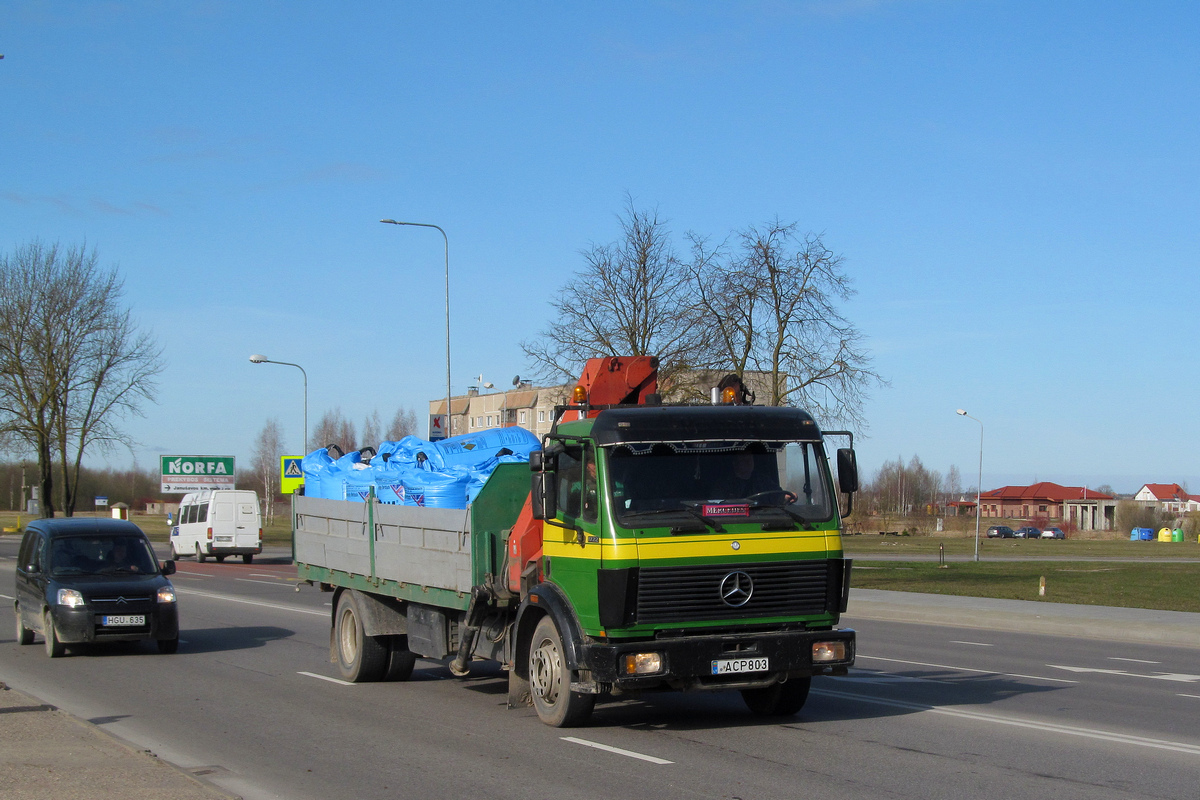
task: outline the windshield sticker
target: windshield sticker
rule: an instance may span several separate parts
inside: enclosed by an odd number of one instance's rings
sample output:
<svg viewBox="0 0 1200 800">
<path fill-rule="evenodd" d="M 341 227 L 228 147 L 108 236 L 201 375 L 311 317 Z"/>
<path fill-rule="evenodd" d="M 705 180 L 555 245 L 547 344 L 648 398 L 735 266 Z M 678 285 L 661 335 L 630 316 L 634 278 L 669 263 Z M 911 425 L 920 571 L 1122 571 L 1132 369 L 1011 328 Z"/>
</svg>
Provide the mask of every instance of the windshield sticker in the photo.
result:
<svg viewBox="0 0 1200 800">
<path fill-rule="evenodd" d="M 702 515 L 712 517 L 745 517 L 750 515 L 750 506 L 747 504 L 707 504 L 702 507 Z"/>
</svg>

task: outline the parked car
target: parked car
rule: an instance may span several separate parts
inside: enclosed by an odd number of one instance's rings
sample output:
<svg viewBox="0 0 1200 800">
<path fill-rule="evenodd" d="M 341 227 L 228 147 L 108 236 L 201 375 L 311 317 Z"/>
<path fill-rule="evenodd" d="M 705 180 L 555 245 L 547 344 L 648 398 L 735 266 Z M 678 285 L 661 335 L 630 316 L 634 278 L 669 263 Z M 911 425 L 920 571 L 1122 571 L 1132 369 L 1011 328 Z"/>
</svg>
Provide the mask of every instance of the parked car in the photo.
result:
<svg viewBox="0 0 1200 800">
<path fill-rule="evenodd" d="M 166 577 L 176 571 L 173 560 L 159 564 L 148 538 L 134 523 L 116 519 L 57 518 L 36 520 L 28 524 L 20 547 L 15 575 L 16 638 L 20 645 L 33 644 L 35 632 L 43 633 L 47 655 L 53 659 L 64 654 L 67 645 L 93 642 L 155 640 L 161 653 L 175 653 L 180 640 L 175 589 Z"/>
<path fill-rule="evenodd" d="M 986 534 L 987 538 L 1014 538 L 1014 530 L 1008 526 L 1002 525 L 988 527 Z"/>
<path fill-rule="evenodd" d="M 1041 539 L 1041 530 L 1035 527 L 1027 526 L 1023 526 L 1014 531 L 1014 538 L 1035 539 Z"/>
<path fill-rule="evenodd" d="M 1041 538 L 1046 539 L 1065 539 L 1065 533 L 1060 528 L 1054 527 L 1043 529 L 1041 533 Z"/>
</svg>

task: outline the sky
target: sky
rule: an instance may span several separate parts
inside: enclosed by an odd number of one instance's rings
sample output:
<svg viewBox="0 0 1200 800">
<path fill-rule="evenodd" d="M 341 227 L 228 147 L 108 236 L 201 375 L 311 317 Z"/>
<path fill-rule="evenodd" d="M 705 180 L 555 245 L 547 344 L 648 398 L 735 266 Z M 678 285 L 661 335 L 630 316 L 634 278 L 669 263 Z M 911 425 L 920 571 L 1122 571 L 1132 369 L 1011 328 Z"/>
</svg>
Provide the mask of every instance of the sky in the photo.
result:
<svg viewBox="0 0 1200 800">
<path fill-rule="evenodd" d="M 323 412 L 336 407 L 358 424 L 375 409 L 385 418 L 445 394 L 446 248 L 437 230 L 379 224 L 382 217 L 439 225 L 448 238 L 452 386 L 457 395 L 479 379 L 502 388 L 531 371 L 519 345 L 548 326 L 553 293 L 583 264 L 581 249 L 617 239 L 625 196 L 665 217 L 680 250 L 689 231 L 716 239 L 777 217 L 817 234 L 842 257 L 857 293 L 842 309 L 862 332 L 884 385 L 872 390 L 856 447 L 865 476 L 897 457 L 977 482 L 979 435 L 983 423 L 983 488 L 1043 481 L 1134 491 L 1147 482 L 1200 484 L 1200 415 L 1196 414 L 1200 224 L 1200 6 L 1190 2 L 874 0 L 552 3 L 24 1 L 3 0 L 0 23 L 0 252 L 34 241 L 85 244 L 123 275 L 129 309 L 165 352 L 156 403 L 123 425 L 137 446 L 87 459 L 94 466 L 157 468 L 159 454 L 235 455 L 244 466 L 267 419 L 277 419 L 292 452 L 302 447 L 304 390 L 298 369 L 248 361 L 250 353 L 302 365 L 307 375 L 310 431 Z"/>
</svg>

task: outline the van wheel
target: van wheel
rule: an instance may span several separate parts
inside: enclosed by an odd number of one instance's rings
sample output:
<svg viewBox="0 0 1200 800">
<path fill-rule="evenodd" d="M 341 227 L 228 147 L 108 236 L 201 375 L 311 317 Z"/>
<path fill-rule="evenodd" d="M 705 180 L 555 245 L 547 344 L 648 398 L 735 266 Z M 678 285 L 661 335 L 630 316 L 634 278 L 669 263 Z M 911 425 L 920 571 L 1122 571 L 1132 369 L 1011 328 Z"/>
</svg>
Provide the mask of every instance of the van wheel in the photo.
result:
<svg viewBox="0 0 1200 800">
<path fill-rule="evenodd" d="M 561 637 L 552 618 L 545 615 L 537 624 L 530 646 L 528 666 L 529 682 L 534 707 L 542 722 L 555 727 L 574 727 L 586 722 L 594 707 L 596 695 L 570 691 L 570 672 L 566 665 Z"/>
<path fill-rule="evenodd" d="M 806 702 L 811 683 L 811 677 L 790 678 L 785 682 L 759 689 L 746 689 L 741 692 L 744 701 L 752 713 L 761 716 L 790 716 L 799 712 Z"/>
<path fill-rule="evenodd" d="M 34 631 L 25 627 L 19 607 L 14 609 L 16 620 L 16 638 L 19 645 L 29 645 L 33 643 L 34 639 Z"/>
<path fill-rule="evenodd" d="M 46 611 L 43 620 L 43 629 L 46 653 L 49 658 L 57 658 L 62 656 L 65 652 L 65 645 L 58 639 L 50 610 Z"/>
<path fill-rule="evenodd" d="M 334 622 L 334 646 L 338 668 L 343 679 L 353 682 L 370 682 L 377 681 L 384 677 L 388 664 L 388 649 L 379 639 L 384 638 L 365 635 L 362 623 L 362 616 L 352 591 L 346 591 L 340 596 Z"/>
<path fill-rule="evenodd" d="M 202 550 L 198 542 L 195 546 L 195 554 L 197 562 L 202 563 L 206 562 L 206 555 Z"/>
<path fill-rule="evenodd" d="M 253 554 L 242 554 L 242 560 L 244 564 L 251 564 L 253 561 Z"/>
<path fill-rule="evenodd" d="M 177 652 L 179 644 L 179 636 L 174 637 L 176 638 L 164 640 L 157 640 L 156 644 L 158 649 L 161 654 L 173 654 Z"/>
</svg>

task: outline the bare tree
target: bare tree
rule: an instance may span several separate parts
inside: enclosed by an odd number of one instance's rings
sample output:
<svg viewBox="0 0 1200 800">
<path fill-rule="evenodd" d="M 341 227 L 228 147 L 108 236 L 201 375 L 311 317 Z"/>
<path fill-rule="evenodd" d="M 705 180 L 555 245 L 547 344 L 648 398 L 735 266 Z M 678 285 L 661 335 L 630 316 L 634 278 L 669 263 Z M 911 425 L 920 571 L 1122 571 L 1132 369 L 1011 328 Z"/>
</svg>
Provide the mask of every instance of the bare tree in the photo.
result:
<svg viewBox="0 0 1200 800">
<path fill-rule="evenodd" d="M 141 413 L 142 402 L 154 400 L 155 377 L 162 369 L 161 352 L 150 334 L 139 331 L 129 312 L 120 305 L 124 287 L 116 269 L 101 269 L 97 252 L 78 245 L 62 251 L 57 243 L 47 246 L 37 241 L 17 248 L 11 256 L 0 257 L 0 431 L 20 441 L 37 455 L 44 514 L 53 517 L 55 508 L 53 462 L 56 455 L 61 469 L 61 506 L 68 517 L 74 513 L 82 458 L 89 446 L 104 449 L 133 443 L 117 426 L 122 419 Z"/>
<path fill-rule="evenodd" d="M 320 447 L 326 447 L 331 444 L 336 445 L 346 453 L 357 448 L 355 444 L 357 438 L 354 426 L 343 414 L 340 407 L 324 413 L 319 420 L 314 430 L 312 440 Z"/>
<path fill-rule="evenodd" d="M 947 473 L 945 484 L 945 490 L 950 500 L 957 500 L 962 491 L 962 481 L 960 471 L 956 465 L 951 465 Z"/>
<path fill-rule="evenodd" d="M 281 457 L 285 450 L 281 428 L 277 419 L 272 418 L 267 421 L 257 437 L 251 455 L 252 468 L 256 476 L 261 482 L 263 489 L 263 497 L 269 524 L 273 517 L 275 499 L 279 486 L 278 477 Z"/>
<path fill-rule="evenodd" d="M 724 244 L 710 249 L 705 240 L 692 234 L 692 289 L 706 321 L 718 334 L 709 358 L 710 364 L 730 364 L 738 374 L 754 371 L 765 374 L 770 396 L 758 399 L 768 405 L 802 405 L 823 420 L 864 427 L 861 410 L 869 384 L 883 382 L 873 368 L 860 331 L 842 315 L 838 305 L 852 297 L 851 281 L 843 269 L 843 259 L 826 247 L 819 235 L 797 236 L 797 225 L 776 220 L 762 227 L 750 226 L 738 234 L 734 250 Z"/>
<path fill-rule="evenodd" d="M 360 439 L 360 445 L 375 447 L 382 441 L 382 421 L 378 409 L 376 409 L 366 416 L 363 423 Z"/>
<path fill-rule="evenodd" d="M 417 418 L 415 412 L 409 409 L 399 407 L 386 432 L 385 439 L 389 441 L 398 441 L 406 436 L 417 434 Z"/>
<path fill-rule="evenodd" d="M 581 252 L 585 263 L 567 284 L 560 289 L 553 300 L 554 320 L 537 338 L 521 343 L 532 368 L 548 381 L 569 380 L 577 376 L 586 359 L 601 356 L 657 356 L 660 360 L 660 381 L 669 386 L 673 375 L 695 366 L 697 354 L 704 350 L 703 328 L 692 324 L 689 273 L 674 251 L 666 224 L 656 210 L 639 210 L 627 194 L 624 214 L 618 217 L 622 235 L 618 241 L 607 244 L 594 244 Z"/>
</svg>

